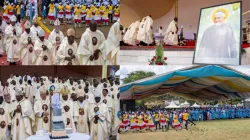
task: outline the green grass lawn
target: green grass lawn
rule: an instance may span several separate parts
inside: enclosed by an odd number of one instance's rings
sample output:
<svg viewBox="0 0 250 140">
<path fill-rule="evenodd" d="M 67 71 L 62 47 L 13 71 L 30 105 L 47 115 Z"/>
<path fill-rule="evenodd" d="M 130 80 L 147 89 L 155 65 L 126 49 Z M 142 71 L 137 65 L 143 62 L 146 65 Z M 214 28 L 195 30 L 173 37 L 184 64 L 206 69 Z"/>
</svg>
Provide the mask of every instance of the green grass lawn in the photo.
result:
<svg viewBox="0 0 250 140">
<path fill-rule="evenodd" d="M 190 126 L 189 130 L 181 129 L 183 130 L 177 131 L 171 129 L 166 132 L 159 131 L 155 132 L 147 132 L 137 133 L 127 132 L 123 134 L 120 135 L 121 139 L 122 140 L 250 140 L 250 119 L 236 119 L 234 120 L 222 120 L 212 121 L 196 122 L 197 126 Z"/>
</svg>

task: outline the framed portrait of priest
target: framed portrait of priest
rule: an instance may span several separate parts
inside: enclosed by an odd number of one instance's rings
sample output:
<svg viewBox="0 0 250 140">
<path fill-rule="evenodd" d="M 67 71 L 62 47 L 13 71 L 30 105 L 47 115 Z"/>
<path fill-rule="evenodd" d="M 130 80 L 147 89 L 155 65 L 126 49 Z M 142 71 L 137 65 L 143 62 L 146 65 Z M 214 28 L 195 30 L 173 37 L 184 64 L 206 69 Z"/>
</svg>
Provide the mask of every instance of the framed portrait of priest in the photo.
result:
<svg viewBox="0 0 250 140">
<path fill-rule="evenodd" d="M 196 44 L 194 54 L 193 60 L 193 64 L 207 64 L 230 65 L 241 65 L 241 51 L 242 29 L 242 2 L 234 2 L 205 8 L 202 8 L 200 12 L 200 16 L 198 28 Z"/>
</svg>

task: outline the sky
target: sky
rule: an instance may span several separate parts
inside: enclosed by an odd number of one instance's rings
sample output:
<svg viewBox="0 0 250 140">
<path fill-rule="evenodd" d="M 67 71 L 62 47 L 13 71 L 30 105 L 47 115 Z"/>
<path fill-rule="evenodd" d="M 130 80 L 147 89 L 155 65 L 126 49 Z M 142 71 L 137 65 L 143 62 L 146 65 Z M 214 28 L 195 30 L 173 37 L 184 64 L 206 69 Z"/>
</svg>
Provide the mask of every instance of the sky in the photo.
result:
<svg viewBox="0 0 250 140">
<path fill-rule="evenodd" d="M 159 75 L 165 73 L 171 72 L 173 71 L 182 69 L 187 68 L 193 66 L 191 65 L 175 65 L 159 66 L 148 66 L 150 65 L 145 66 L 137 65 L 139 66 L 127 65 L 121 65 L 120 68 L 119 72 L 120 74 L 120 79 L 123 79 L 128 76 L 128 74 L 134 71 L 142 70 L 144 71 L 148 71 L 156 73 L 156 75 Z M 250 66 L 227 66 L 229 67 L 237 70 L 238 71 L 250 76 Z"/>
</svg>

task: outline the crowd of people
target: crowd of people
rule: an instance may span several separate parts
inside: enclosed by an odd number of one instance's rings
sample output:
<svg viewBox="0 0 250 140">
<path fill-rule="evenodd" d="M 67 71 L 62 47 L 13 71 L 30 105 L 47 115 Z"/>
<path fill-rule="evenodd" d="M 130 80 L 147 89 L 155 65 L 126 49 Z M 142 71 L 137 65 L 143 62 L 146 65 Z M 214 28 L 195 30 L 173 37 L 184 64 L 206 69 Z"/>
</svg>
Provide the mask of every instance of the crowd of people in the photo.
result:
<svg viewBox="0 0 250 140">
<path fill-rule="evenodd" d="M 10 16 L 10 24 L 6 23 L 0 16 L 0 55 L 7 54 L 7 61 L 11 65 L 16 65 L 17 62 L 21 61 L 22 65 L 101 65 L 105 64 L 116 65 L 119 63 L 117 59 L 119 49 L 119 45 L 121 36 L 121 31 L 122 29 L 119 20 L 115 23 L 114 23 L 110 29 L 107 40 L 104 35 L 98 28 L 98 24 L 95 20 L 91 20 L 88 24 L 89 26 L 82 35 L 79 46 L 75 39 L 76 33 L 74 29 L 68 29 L 66 36 L 60 29 L 60 22 L 57 18 L 54 23 L 54 28 L 52 32 L 48 34 L 48 39 L 44 30 L 44 29 L 39 26 L 37 17 L 34 17 L 33 21 L 33 25 L 27 20 L 23 25 L 23 26 L 17 23 L 17 19 L 15 15 Z"/>
<path fill-rule="evenodd" d="M 176 130 L 180 130 L 180 129 L 184 128 L 188 130 L 188 126 L 189 124 L 194 125 L 196 125 L 193 121 L 219 120 L 226 119 L 246 118 L 250 118 L 250 108 L 240 107 L 218 107 L 216 108 L 193 108 L 166 110 L 168 109 L 158 109 L 141 111 L 131 112 L 122 112 L 121 119 L 120 131 L 127 132 L 127 131 L 138 132 L 151 131 L 156 131 L 160 129 L 163 131 L 166 131 L 172 128 Z"/>
<path fill-rule="evenodd" d="M 74 23 L 71 21 L 74 21 L 75 25 L 75 27 L 79 26 L 80 28 L 82 23 L 86 23 L 86 27 L 91 20 L 95 20 L 98 24 L 99 26 L 102 25 L 108 26 L 110 24 L 108 23 L 113 23 L 117 21 L 119 19 L 120 15 L 120 7 L 118 2 L 115 6 L 112 2 L 105 1 L 101 2 L 87 3 L 71 1 L 71 0 L 66 1 L 62 2 L 51 0 L 50 4 L 45 1 L 43 1 L 42 6 L 42 11 L 41 15 L 39 15 L 38 4 L 33 1 L 23 1 L 15 3 L 10 3 L 9 1 L 5 1 L 4 8 L 3 19 L 6 23 L 10 22 L 10 18 L 13 14 L 14 15 L 16 16 L 18 20 L 16 20 L 20 23 L 22 19 L 33 19 L 34 16 L 38 15 L 43 17 L 44 23 L 46 23 L 45 19 L 47 18 L 49 19 L 49 23 L 52 25 L 57 18 L 59 19 L 61 23 L 65 23 L 69 24 Z"/>
<path fill-rule="evenodd" d="M 112 134 L 117 133 L 119 128 L 120 120 L 116 114 L 119 112 L 120 105 L 119 92 L 119 80 L 115 78 L 111 77 L 98 80 L 99 79 L 87 79 L 87 77 L 81 78 L 64 77 L 40 76 L 37 75 L 31 76 L 27 74 L 22 76 L 13 74 L 5 81 L 1 81 L 0 92 L 0 135 L 1 139 L 25 140 L 25 139 L 39 130 L 44 130 L 47 132 L 51 132 L 51 103 L 53 100 L 53 93 L 60 93 L 60 101 L 62 108 L 62 116 L 64 120 L 65 128 L 71 128 L 75 132 L 88 134 L 94 139 L 99 140 L 103 140 L 107 138 Z"/>
</svg>

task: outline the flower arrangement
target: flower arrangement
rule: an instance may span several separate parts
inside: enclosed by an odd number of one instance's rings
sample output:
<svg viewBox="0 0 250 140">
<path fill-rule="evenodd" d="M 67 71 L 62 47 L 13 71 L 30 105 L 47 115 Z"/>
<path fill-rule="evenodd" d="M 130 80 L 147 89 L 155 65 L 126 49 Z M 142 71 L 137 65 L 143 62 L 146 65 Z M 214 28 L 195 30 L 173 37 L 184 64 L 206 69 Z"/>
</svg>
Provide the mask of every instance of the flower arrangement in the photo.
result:
<svg viewBox="0 0 250 140">
<path fill-rule="evenodd" d="M 154 57 L 150 60 L 149 61 L 149 65 L 167 65 L 167 61 L 166 63 L 167 59 L 167 57 L 164 57 L 164 52 L 162 44 L 158 45 L 160 46 L 156 46 L 155 51 L 155 56 L 152 56 Z"/>
</svg>

